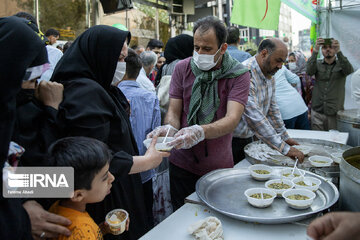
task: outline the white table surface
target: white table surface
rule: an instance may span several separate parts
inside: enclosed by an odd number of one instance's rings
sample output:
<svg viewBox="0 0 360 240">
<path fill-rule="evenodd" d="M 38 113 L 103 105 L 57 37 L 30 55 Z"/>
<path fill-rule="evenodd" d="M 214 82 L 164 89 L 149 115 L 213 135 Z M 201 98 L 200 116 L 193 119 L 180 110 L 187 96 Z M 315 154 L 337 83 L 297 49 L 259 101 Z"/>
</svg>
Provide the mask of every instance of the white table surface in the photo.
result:
<svg viewBox="0 0 360 240">
<path fill-rule="evenodd" d="M 293 224 L 286 224 L 270 225 L 249 223 L 231 218 L 211 210 L 207 207 L 196 204 L 187 203 L 150 231 L 141 238 L 139 239 L 148 240 L 193 240 L 194 238 L 187 232 L 187 228 L 192 224 L 209 216 L 215 216 L 221 221 L 224 233 L 223 235 L 225 240 L 254 240 L 258 239 L 265 240 L 282 240 L 297 239 L 302 240 L 306 239 L 306 228 L 307 227 Z"/>
<path fill-rule="evenodd" d="M 196 202 L 200 201 L 195 193 L 194 193 L 187 197 L 187 203 L 155 227 L 142 237 L 139 239 L 148 240 L 160 240 L 164 239 L 169 240 L 186 240 L 195 239 L 187 232 L 187 228 L 192 224 L 209 216 L 216 216 L 222 223 L 225 240 L 239 240 L 243 239 L 250 240 L 264 240 L 299 239 L 303 240 L 306 239 L 306 225 L 312 220 L 310 219 L 304 220 L 299 223 L 278 224 L 273 225 L 249 223 L 231 218 L 212 210 L 206 206 L 199 204 L 189 203 L 193 201 Z M 289 129 L 288 132 L 291 138 L 307 138 L 318 139 L 337 142 L 345 145 L 350 134 L 341 132 L 335 134 L 330 132 L 306 130 L 293 130 Z M 235 168 L 252 165 L 245 159 L 235 166 Z"/>
</svg>

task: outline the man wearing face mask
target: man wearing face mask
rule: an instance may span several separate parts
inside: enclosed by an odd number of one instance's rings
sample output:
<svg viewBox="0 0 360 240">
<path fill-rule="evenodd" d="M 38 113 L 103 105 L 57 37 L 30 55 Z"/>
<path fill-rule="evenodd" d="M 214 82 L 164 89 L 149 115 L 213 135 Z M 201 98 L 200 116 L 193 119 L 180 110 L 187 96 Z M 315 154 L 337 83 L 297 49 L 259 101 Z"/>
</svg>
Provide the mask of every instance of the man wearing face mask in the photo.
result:
<svg viewBox="0 0 360 240">
<path fill-rule="evenodd" d="M 125 59 L 126 67 L 126 73 L 122 81 L 118 85 L 118 86 L 130 103 L 130 107 L 131 111 L 130 118 L 131 125 L 133 132 L 139 151 L 139 155 L 144 155 L 147 149 L 145 147 L 143 143 L 148 133 L 153 130 L 161 124 L 161 119 L 159 102 L 155 94 L 155 93 L 149 91 L 141 88 L 139 83 L 136 80 L 139 73 L 142 67 L 142 64 L 140 58 L 135 51 L 129 48 L 128 51 L 128 55 Z M 155 170 L 151 169 L 140 173 L 144 191 L 144 195 L 149 224 L 152 228 L 153 224 L 154 226 L 152 209 L 153 203 L 153 196 L 152 179 L 155 174 Z"/>
<path fill-rule="evenodd" d="M 315 47 L 311 56 L 307 63 L 306 73 L 310 75 L 315 75 L 315 79 L 316 79 L 312 94 L 311 125 L 313 130 L 323 130 L 327 131 L 331 129 L 337 129 L 336 115 L 338 110 L 344 110 L 345 86 L 346 76 L 350 74 L 354 71 L 352 65 L 340 50 L 340 45 L 338 41 L 334 39 L 328 39 L 318 38 Z M 321 46 L 324 59 L 317 60 L 317 57 L 320 47 Z"/>
<path fill-rule="evenodd" d="M 247 143 L 251 142 L 254 135 L 261 140 L 284 155 L 294 158 L 298 158 L 301 163 L 305 156 L 298 150 L 291 146 L 299 143 L 290 138 L 287 132 L 275 99 L 275 81 L 273 77 L 278 70 L 281 69 L 287 57 L 287 47 L 280 39 L 265 39 L 259 44 L 258 54 L 242 63 L 250 70 L 252 75 L 248 100 L 245 111 L 239 124 L 234 132 L 233 145 L 234 156 L 235 160 L 240 161 L 245 158 L 243 148 Z"/>
<path fill-rule="evenodd" d="M 172 75 L 169 94 L 170 98 L 169 109 L 164 122 L 169 124 L 156 129 L 147 136 L 165 135 L 170 126 L 181 130 L 174 134 L 172 130 L 168 135 L 174 135 L 175 139 L 168 144 L 176 147 L 171 151 L 170 162 L 170 182 L 171 198 L 174 210 L 182 206 L 185 198 L 195 190 L 196 181 L 203 175 L 215 169 L 233 167 L 233 160 L 231 152 L 231 146 L 232 132 L 238 123 L 244 110 L 247 100 L 250 76 L 248 70 L 236 60 L 231 57 L 227 50 L 226 38 L 227 32 L 223 22 L 214 17 L 210 16 L 197 21 L 194 26 L 194 52 L 193 57 L 187 58 L 178 62 Z"/>
</svg>

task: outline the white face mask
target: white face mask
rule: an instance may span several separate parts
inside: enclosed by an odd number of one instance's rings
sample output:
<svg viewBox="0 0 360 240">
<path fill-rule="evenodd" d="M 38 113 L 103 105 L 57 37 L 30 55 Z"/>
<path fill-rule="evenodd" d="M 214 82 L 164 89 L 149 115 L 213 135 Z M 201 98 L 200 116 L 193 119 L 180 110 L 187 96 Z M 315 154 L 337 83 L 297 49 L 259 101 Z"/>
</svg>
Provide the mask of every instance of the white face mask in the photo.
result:
<svg viewBox="0 0 360 240">
<path fill-rule="evenodd" d="M 296 63 L 297 62 L 289 62 L 288 65 L 289 65 L 289 69 L 292 71 L 293 71 L 297 68 Z"/>
<path fill-rule="evenodd" d="M 218 62 L 220 58 L 220 56 L 216 62 L 214 62 L 214 58 L 216 54 L 220 51 L 221 47 L 220 47 L 217 52 L 213 55 L 203 54 L 199 54 L 195 51 L 194 50 L 193 58 L 194 62 L 198 68 L 204 71 L 207 71 L 214 67 Z"/>
<path fill-rule="evenodd" d="M 117 82 L 122 80 L 126 72 L 126 62 L 118 62 L 116 68 L 115 73 L 113 78 L 112 83 L 113 84 Z"/>
</svg>

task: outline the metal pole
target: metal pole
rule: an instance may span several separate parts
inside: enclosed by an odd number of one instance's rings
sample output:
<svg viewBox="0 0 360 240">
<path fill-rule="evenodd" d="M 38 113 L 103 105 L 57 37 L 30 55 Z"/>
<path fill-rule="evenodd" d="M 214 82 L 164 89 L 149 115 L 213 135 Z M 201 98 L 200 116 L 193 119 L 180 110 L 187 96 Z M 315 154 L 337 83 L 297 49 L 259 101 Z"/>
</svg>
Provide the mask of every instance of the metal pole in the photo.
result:
<svg viewBox="0 0 360 240">
<path fill-rule="evenodd" d="M 38 0 L 35 0 L 35 15 L 37 24 L 39 29 L 40 29 L 39 14 L 39 4 Z"/>
<path fill-rule="evenodd" d="M 223 11 L 222 0 L 218 0 L 218 16 L 220 20 L 223 20 Z"/>
<path fill-rule="evenodd" d="M 227 15 L 226 19 L 226 23 L 229 28 L 230 25 L 231 9 L 230 2 L 231 4 L 231 0 L 226 0 L 226 15 Z"/>
<path fill-rule="evenodd" d="M 126 9 L 126 14 L 125 19 L 126 23 L 126 27 L 129 31 L 128 15 L 128 9 Z"/>
<path fill-rule="evenodd" d="M 89 28 L 91 27 L 90 14 L 90 7 L 89 0 L 85 0 L 86 6 L 86 27 Z"/>
<path fill-rule="evenodd" d="M 154 27 L 156 27 L 155 32 L 156 30 L 156 39 L 159 40 L 159 11 L 157 7 L 156 8 L 156 14 L 155 18 L 156 22 L 156 26 Z M 158 5 L 158 0 L 156 0 L 156 5 Z"/>
</svg>

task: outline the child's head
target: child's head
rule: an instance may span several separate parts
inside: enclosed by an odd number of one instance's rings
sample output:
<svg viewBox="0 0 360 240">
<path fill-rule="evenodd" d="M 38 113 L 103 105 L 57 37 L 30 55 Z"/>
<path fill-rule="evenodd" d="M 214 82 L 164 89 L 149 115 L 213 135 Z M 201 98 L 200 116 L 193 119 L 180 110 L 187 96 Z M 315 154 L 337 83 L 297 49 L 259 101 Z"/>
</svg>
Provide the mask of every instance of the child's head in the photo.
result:
<svg viewBox="0 0 360 240">
<path fill-rule="evenodd" d="M 50 161 L 56 166 L 70 166 L 74 168 L 74 196 L 70 199 L 73 201 L 80 202 L 93 203 L 102 201 L 110 191 L 114 177 L 109 171 L 109 163 L 111 158 L 111 154 L 106 144 L 98 140 L 85 137 L 68 137 L 59 140 L 52 144 L 49 149 Z"/>
</svg>

